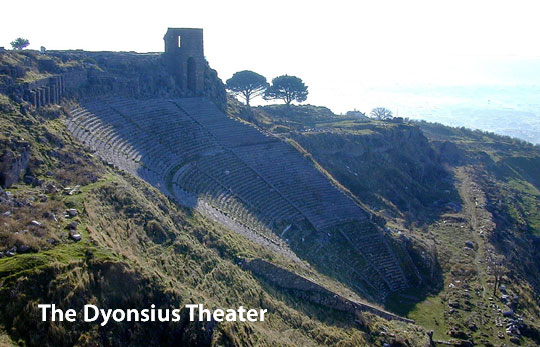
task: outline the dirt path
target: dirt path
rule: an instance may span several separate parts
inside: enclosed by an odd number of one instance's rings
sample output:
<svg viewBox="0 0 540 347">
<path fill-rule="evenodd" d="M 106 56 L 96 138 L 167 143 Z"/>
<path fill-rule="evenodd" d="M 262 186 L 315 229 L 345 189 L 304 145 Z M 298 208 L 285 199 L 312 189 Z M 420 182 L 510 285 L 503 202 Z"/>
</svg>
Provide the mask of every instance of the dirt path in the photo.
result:
<svg viewBox="0 0 540 347">
<path fill-rule="evenodd" d="M 455 176 L 459 181 L 459 193 L 463 200 L 463 212 L 467 219 L 472 230 L 472 237 L 476 246 L 476 250 L 474 258 L 474 263 L 477 273 L 477 277 L 482 289 L 482 297 L 485 298 L 486 294 L 485 269 L 482 265 L 482 260 L 485 250 L 483 238 L 481 236 L 484 232 L 480 215 L 488 213 L 485 209 L 485 194 L 480 188 L 480 186 L 474 182 L 469 168 L 465 167 L 460 167 L 455 170 Z"/>
</svg>

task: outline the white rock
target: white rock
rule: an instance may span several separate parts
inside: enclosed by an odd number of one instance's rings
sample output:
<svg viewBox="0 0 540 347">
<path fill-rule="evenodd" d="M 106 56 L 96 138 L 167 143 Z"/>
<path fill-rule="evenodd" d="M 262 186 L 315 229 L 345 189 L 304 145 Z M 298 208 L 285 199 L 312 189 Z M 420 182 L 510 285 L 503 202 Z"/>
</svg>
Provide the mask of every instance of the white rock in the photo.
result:
<svg viewBox="0 0 540 347">
<path fill-rule="evenodd" d="M 81 235 L 78 233 L 74 231 L 76 230 L 71 230 L 70 233 L 70 237 L 75 241 L 80 241 L 81 239 Z"/>
<path fill-rule="evenodd" d="M 75 209 L 68 209 L 67 212 L 70 215 L 68 216 L 75 217 L 77 214 L 77 210 Z"/>
</svg>

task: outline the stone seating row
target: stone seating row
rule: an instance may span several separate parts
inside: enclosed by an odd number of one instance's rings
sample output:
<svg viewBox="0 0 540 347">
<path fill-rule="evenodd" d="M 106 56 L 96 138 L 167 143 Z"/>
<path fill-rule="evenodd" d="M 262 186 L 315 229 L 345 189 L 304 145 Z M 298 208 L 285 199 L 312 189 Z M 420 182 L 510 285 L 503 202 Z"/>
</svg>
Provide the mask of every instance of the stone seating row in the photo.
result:
<svg viewBox="0 0 540 347">
<path fill-rule="evenodd" d="M 67 123 L 68 130 L 106 161 L 146 180 L 173 197 L 183 192 L 194 196 L 237 223 L 260 233 L 271 231 L 279 235 L 286 225 L 301 225 L 307 219 L 319 233 L 341 232 L 352 246 L 347 273 L 359 277 L 366 266 L 360 259 L 365 259 L 392 290 L 405 288 L 406 280 L 397 261 L 380 233 L 368 221 L 369 215 L 349 197 L 336 187 L 292 146 L 251 126 L 228 117 L 205 98 L 136 100 L 117 97 L 91 101 L 73 109 Z M 339 257 L 343 249 L 334 248 L 321 252 L 329 257 Z M 294 243 L 304 242 L 292 235 L 286 235 Z M 349 229 L 336 227 L 354 220 Z M 334 258 L 335 264 L 343 264 Z"/>
</svg>

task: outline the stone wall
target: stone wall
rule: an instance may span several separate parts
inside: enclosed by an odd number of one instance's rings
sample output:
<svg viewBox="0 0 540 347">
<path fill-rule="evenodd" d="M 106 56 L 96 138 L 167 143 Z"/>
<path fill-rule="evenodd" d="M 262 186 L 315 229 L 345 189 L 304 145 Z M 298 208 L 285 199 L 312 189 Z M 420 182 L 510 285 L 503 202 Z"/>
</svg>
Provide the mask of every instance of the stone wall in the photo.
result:
<svg viewBox="0 0 540 347">
<path fill-rule="evenodd" d="M 66 51 L 47 51 L 47 55 L 61 60 L 66 63 L 79 64 L 80 69 L 69 73 L 65 78 L 66 95 L 85 99 L 103 96 L 119 96 L 139 99 L 156 98 L 176 98 L 191 97 L 195 95 L 205 95 L 223 110 L 226 105 L 226 93 L 224 84 L 219 78 L 215 70 L 211 69 L 207 61 L 201 55 L 196 66 L 199 72 L 196 73 L 197 83 L 197 91 L 190 90 L 183 85 L 182 81 L 178 79 L 171 69 L 171 58 L 164 53 L 106 52 Z"/>
<path fill-rule="evenodd" d="M 181 89 L 188 90 L 200 96 L 204 89 L 206 62 L 204 56 L 203 29 L 185 28 L 169 28 L 164 37 L 165 47 L 165 51 L 164 55 L 169 71 L 175 78 Z"/>
<path fill-rule="evenodd" d="M 59 103 L 64 93 L 63 75 L 56 75 L 25 84 L 25 91 L 23 97 L 26 101 L 30 102 L 33 106 L 38 108 L 46 105 Z"/>
<path fill-rule="evenodd" d="M 30 147 L 29 143 L 15 140 L 8 145 L 4 153 L 0 153 L 0 186 L 7 188 L 18 181 L 22 171 L 26 170 L 28 166 L 30 153 Z"/>
<path fill-rule="evenodd" d="M 81 69 L 66 72 L 61 74 L 55 75 L 31 82 L 25 83 L 24 88 L 23 98 L 37 108 L 48 105 L 60 103 L 61 99 L 82 86 L 87 83 L 88 79 L 86 70 Z"/>
<path fill-rule="evenodd" d="M 0 93 L 5 94 L 18 103 L 26 101 L 38 108 L 46 105 L 59 103 L 62 98 L 68 97 L 81 100 L 101 96 L 121 96 L 139 99 L 154 98 L 179 98 L 198 96 L 207 96 L 223 111 L 226 107 L 226 90 L 216 71 L 211 69 L 204 56 L 202 29 L 188 29 L 170 29 L 165 39 L 166 45 L 166 53 L 156 52 L 143 53 L 129 52 L 89 52 L 81 50 L 49 50 L 40 53 L 32 50 L 0 52 Z"/>
<path fill-rule="evenodd" d="M 70 95 L 72 91 L 74 91 L 83 86 L 88 82 L 88 74 L 87 70 L 79 69 L 69 71 L 62 74 L 62 76 L 64 87 L 64 92 L 66 93 L 66 97 Z"/>
<path fill-rule="evenodd" d="M 311 280 L 307 279 L 292 272 L 260 259 L 245 260 L 242 266 L 245 269 L 249 270 L 254 274 L 275 285 L 281 288 L 289 290 L 295 295 L 303 299 L 329 308 L 354 314 L 358 312 L 370 312 L 388 320 L 397 320 L 408 323 L 414 323 L 414 321 L 409 319 L 404 318 L 386 311 L 381 310 L 375 307 L 348 299 L 321 286 Z"/>
</svg>

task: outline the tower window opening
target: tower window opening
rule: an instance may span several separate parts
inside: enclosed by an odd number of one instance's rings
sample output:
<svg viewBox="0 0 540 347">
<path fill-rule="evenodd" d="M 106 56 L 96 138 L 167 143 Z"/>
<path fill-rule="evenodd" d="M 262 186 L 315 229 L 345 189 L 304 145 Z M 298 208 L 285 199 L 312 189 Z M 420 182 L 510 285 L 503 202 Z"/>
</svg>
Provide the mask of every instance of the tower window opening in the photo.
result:
<svg viewBox="0 0 540 347">
<path fill-rule="evenodd" d="M 178 47 L 181 47 L 181 36 L 178 36 Z"/>
</svg>

